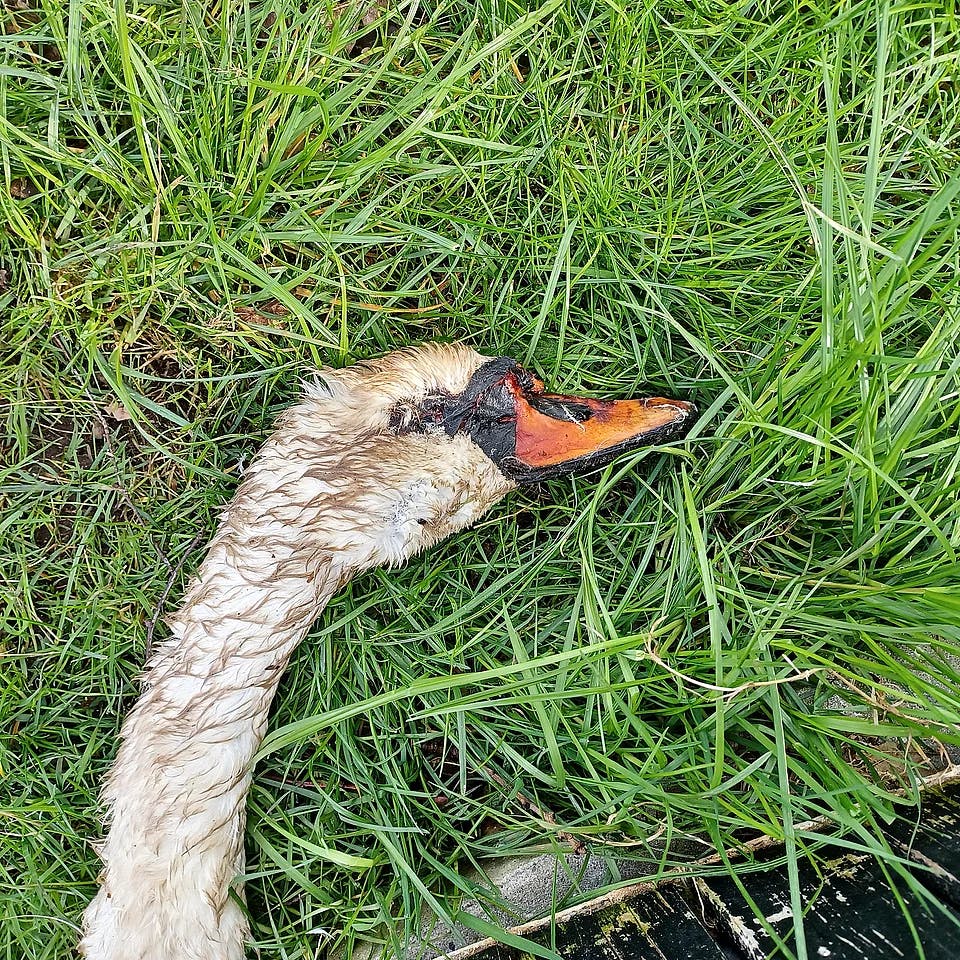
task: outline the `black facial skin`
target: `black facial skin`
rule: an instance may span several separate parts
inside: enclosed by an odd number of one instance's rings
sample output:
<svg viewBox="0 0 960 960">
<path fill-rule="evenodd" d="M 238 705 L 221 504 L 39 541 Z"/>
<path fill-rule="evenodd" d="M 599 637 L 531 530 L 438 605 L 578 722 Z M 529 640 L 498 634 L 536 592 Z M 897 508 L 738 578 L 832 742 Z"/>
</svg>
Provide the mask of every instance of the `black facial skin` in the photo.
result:
<svg viewBox="0 0 960 960">
<path fill-rule="evenodd" d="M 585 422 L 593 416 L 591 408 L 572 399 L 559 400 L 533 391 L 534 377 L 515 360 L 503 357 L 488 361 L 476 371 L 463 393 L 458 396 L 437 395 L 426 398 L 420 409 L 421 419 L 413 429 L 424 429 L 430 424 L 441 426 L 449 436 L 466 433 L 506 476 L 524 486 L 555 477 L 584 474 L 603 467 L 623 453 L 643 446 L 660 443 L 683 436 L 695 422 L 695 412 L 675 423 L 651 430 L 613 446 L 559 463 L 540 467 L 531 467 L 516 458 L 516 413 L 514 397 L 506 383 L 506 378 L 511 374 L 523 390 L 525 400 L 541 414 L 563 421 Z"/>
</svg>

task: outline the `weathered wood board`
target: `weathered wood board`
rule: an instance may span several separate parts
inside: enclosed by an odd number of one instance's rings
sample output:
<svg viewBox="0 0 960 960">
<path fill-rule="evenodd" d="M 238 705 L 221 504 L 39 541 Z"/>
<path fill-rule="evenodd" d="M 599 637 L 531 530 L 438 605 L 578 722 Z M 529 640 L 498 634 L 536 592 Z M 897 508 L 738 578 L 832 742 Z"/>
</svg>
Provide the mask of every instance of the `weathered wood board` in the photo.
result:
<svg viewBox="0 0 960 960">
<path fill-rule="evenodd" d="M 528 938 L 555 951 L 565 960 L 735 960 L 739 957 L 714 940 L 701 921 L 690 908 L 676 885 L 665 884 L 648 895 L 582 915 L 551 928 L 545 927 Z M 485 960 L 531 960 L 528 953 L 498 944 L 478 954 Z"/>
<path fill-rule="evenodd" d="M 581 918 L 579 922 L 564 925 L 562 938 L 557 941 L 558 952 L 567 960 L 644 960 L 721 960 L 731 956 L 712 937 L 684 900 L 678 889 L 665 885 L 661 889 L 646 896 Z"/>
<path fill-rule="evenodd" d="M 960 788 L 950 792 L 933 792 L 926 794 L 914 820 L 900 819 L 886 831 L 887 838 L 898 852 L 926 869 L 925 873 L 917 872 L 922 882 L 939 896 L 942 901 L 960 910 Z"/>
<path fill-rule="evenodd" d="M 921 945 L 927 960 L 960 960 L 960 919 L 949 906 L 924 904 L 905 889 L 902 880 L 895 892 L 874 856 L 848 854 L 818 865 L 803 859 L 798 866 L 804 931 L 808 956 L 846 960 L 873 960 L 919 957 Z M 793 913 L 790 907 L 790 888 L 786 867 L 781 867 L 744 875 L 739 878 L 767 922 L 760 922 L 731 877 L 707 882 L 727 912 L 741 921 L 742 955 L 759 958 L 778 956 L 780 940 L 795 954 Z"/>
</svg>

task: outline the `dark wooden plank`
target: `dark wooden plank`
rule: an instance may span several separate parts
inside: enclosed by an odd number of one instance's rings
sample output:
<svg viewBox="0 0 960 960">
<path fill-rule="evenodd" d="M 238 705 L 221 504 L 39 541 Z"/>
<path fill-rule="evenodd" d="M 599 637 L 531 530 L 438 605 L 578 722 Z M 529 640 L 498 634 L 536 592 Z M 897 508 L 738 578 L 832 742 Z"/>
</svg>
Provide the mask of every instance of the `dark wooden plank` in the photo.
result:
<svg viewBox="0 0 960 960">
<path fill-rule="evenodd" d="M 819 865 L 803 859 L 799 866 L 801 897 L 804 907 L 804 928 L 809 956 L 845 960 L 877 960 L 881 958 L 913 958 L 919 954 L 907 919 L 876 860 L 870 856 L 849 854 Z M 793 949 L 793 926 L 787 870 L 783 867 L 741 875 L 742 882 L 771 927 Z M 932 911 L 901 887 L 900 894 L 914 924 L 927 960 L 956 960 L 960 955 L 960 929 L 937 910 Z M 707 884 L 731 915 L 744 924 L 756 943 L 751 945 L 760 957 L 776 953 L 776 943 L 754 914 L 730 877 L 707 880 Z"/>
<path fill-rule="evenodd" d="M 570 916 L 552 930 L 548 924 L 535 932 L 524 931 L 525 937 L 556 951 L 563 960 L 741 960 L 740 954 L 723 949 L 713 940 L 703 923 L 690 908 L 676 885 L 664 884 L 657 890 L 650 890 L 629 901 L 618 901 L 603 908 Z M 472 955 L 472 960 L 530 960 L 530 953 L 499 944 Z"/>
<path fill-rule="evenodd" d="M 949 792 L 931 791 L 923 795 L 920 808 L 913 816 L 903 815 L 885 833 L 893 848 L 927 869 L 917 871 L 917 878 L 947 903 L 956 908 L 960 908 L 960 797 L 955 789 Z"/>
<path fill-rule="evenodd" d="M 725 960 L 728 956 L 713 940 L 698 917 L 694 915 L 676 888 L 665 884 L 661 889 L 627 902 L 621 902 L 594 913 L 581 916 L 563 926 L 563 939 L 557 944 L 564 960 L 596 960 L 599 956 L 607 960 Z"/>
</svg>

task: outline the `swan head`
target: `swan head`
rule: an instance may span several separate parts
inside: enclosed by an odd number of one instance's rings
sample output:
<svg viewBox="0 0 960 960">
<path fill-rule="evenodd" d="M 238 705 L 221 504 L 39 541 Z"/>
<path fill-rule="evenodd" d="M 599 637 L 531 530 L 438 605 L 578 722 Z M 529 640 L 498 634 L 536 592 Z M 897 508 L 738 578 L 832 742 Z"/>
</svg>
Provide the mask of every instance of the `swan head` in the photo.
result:
<svg viewBox="0 0 960 960">
<path fill-rule="evenodd" d="M 399 562 L 472 523 L 511 490 L 550 478 L 589 472 L 638 447 L 682 436 L 694 422 L 697 409 L 689 402 L 659 398 L 604 400 L 549 393 L 540 378 L 509 357 L 486 357 L 461 344 L 425 344 L 341 369 L 324 368 L 307 388 L 306 400 L 286 413 L 275 441 L 279 458 L 300 475 L 301 497 L 324 506 L 337 554 L 359 557 L 353 568 Z"/>
</svg>

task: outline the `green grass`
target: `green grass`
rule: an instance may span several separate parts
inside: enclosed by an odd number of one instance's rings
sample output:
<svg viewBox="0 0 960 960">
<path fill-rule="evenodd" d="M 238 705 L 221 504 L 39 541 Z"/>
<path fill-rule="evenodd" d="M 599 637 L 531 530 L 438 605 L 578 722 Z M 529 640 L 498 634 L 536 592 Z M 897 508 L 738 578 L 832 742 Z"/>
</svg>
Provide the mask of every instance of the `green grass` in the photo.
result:
<svg viewBox="0 0 960 960">
<path fill-rule="evenodd" d="M 534 10 L 506 0 L 403 6 L 349 54 L 350 24 L 328 29 L 324 5 L 30 0 L 6 6 L 0 44 L 0 644 L 0 958 L 68 956 L 95 879 L 96 791 L 135 687 L 149 624 L 173 604 L 242 468 L 311 365 L 344 362 L 428 338 L 455 338 L 535 363 L 554 386 L 621 395 L 648 387 L 695 399 L 706 413 L 690 441 L 617 464 L 602 475 L 512 498 L 484 523 L 401 570 L 367 575 L 337 597 L 295 659 L 280 695 L 250 801 L 248 897 L 263 958 L 302 957 L 383 937 L 400 950 L 425 899 L 453 914 L 469 866 L 489 855 L 565 848 L 561 832 L 645 861 L 652 877 L 679 860 L 692 833 L 724 846 L 760 834 L 783 838 L 790 870 L 817 845 L 801 822 L 824 813 L 884 862 L 902 890 L 918 883 L 877 838 L 925 768 L 910 745 L 924 739 L 960 745 L 960 475 L 960 12 L 953 2 L 553 2 Z M 516 799 L 517 790 L 556 818 L 549 824 Z M 792 953 L 806 955 L 799 921 Z"/>
</svg>

